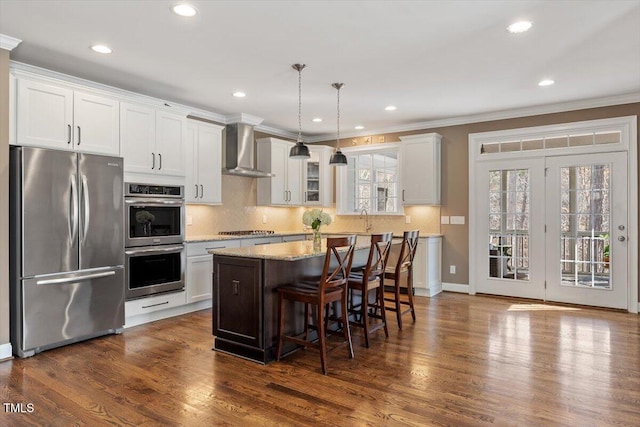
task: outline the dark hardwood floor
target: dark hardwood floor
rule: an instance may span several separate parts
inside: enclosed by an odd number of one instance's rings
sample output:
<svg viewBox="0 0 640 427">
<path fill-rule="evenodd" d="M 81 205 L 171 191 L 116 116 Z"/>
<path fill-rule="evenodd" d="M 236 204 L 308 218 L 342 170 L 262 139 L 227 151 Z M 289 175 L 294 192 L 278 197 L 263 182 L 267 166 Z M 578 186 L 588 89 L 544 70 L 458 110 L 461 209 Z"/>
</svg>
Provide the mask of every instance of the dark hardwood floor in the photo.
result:
<svg viewBox="0 0 640 427">
<path fill-rule="evenodd" d="M 370 349 L 363 348 L 361 331 L 354 329 L 355 359 L 348 359 L 344 347 L 330 354 L 328 376 L 321 375 L 318 352 L 303 349 L 280 362 L 265 366 L 212 351 L 211 310 L 203 311 L 126 330 L 122 335 L 113 335 L 41 353 L 33 358 L 0 363 L 0 398 L 4 405 L 0 418 L 0 426 L 45 425 L 203 426 L 218 425 L 300 425 L 539 426 L 640 426 L 640 317 L 635 314 L 501 298 L 445 293 L 430 299 L 417 297 L 417 323 L 406 320 L 403 331 L 398 331 L 392 315 L 388 340 L 382 332 L 373 334 Z M 7 403 L 22 403 L 23 413 L 7 412 Z"/>
</svg>

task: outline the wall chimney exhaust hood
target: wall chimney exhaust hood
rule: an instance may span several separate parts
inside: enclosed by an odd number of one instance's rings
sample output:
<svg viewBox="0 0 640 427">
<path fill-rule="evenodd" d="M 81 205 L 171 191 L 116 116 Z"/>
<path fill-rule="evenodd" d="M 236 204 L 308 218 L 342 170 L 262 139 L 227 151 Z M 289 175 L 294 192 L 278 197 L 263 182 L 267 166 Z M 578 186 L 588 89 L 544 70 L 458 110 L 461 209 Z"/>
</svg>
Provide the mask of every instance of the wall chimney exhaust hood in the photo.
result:
<svg viewBox="0 0 640 427">
<path fill-rule="evenodd" d="M 225 160 L 226 161 L 222 172 L 226 174 L 248 177 L 266 178 L 275 176 L 274 174 L 262 171 L 255 168 L 254 159 L 254 124 L 241 122 L 226 125 L 226 136 L 225 147 L 226 151 Z"/>
</svg>

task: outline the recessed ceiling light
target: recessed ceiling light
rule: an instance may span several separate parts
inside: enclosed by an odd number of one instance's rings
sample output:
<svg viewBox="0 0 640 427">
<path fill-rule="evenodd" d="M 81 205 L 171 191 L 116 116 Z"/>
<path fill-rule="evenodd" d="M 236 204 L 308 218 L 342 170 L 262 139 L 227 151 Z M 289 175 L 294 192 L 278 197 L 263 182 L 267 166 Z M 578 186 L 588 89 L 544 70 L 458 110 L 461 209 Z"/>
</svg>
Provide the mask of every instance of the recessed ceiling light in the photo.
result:
<svg viewBox="0 0 640 427">
<path fill-rule="evenodd" d="M 507 30 L 512 33 L 520 33 L 528 31 L 532 26 L 532 22 L 528 21 L 520 21 L 512 24 L 507 27 Z"/>
<path fill-rule="evenodd" d="M 246 93 L 239 91 L 237 91 L 233 93 L 233 96 L 239 98 L 241 98 L 246 97 Z"/>
<path fill-rule="evenodd" d="M 195 15 L 196 15 L 197 11 L 194 7 L 188 4 L 179 4 L 172 7 L 173 12 L 177 14 L 178 15 L 185 17 L 191 17 Z"/>
<path fill-rule="evenodd" d="M 364 128 L 364 126 L 360 125 L 356 125 L 354 128 L 354 129 L 359 130 L 365 129 Z"/>
<path fill-rule="evenodd" d="M 388 111 L 393 111 L 397 109 L 397 107 L 393 105 L 389 105 L 385 107 L 385 110 Z"/>
<path fill-rule="evenodd" d="M 550 79 L 543 79 L 545 80 L 541 80 L 538 84 L 540 86 L 549 86 L 554 84 L 555 82 L 554 80 Z"/>
<path fill-rule="evenodd" d="M 96 52 L 106 54 L 112 53 L 112 49 L 105 45 L 95 45 L 91 46 L 91 49 Z"/>
<path fill-rule="evenodd" d="M 314 118 L 313 117 L 312 121 L 318 123 L 323 121 L 323 119 L 318 117 Z"/>
</svg>

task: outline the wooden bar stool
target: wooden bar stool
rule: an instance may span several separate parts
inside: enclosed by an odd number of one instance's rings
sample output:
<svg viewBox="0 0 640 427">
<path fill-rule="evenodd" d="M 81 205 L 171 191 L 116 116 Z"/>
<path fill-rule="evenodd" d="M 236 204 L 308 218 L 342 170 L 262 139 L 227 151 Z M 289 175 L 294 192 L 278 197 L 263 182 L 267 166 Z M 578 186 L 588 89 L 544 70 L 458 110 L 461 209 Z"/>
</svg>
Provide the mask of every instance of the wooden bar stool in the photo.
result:
<svg viewBox="0 0 640 427">
<path fill-rule="evenodd" d="M 278 315 L 278 342 L 276 354 L 276 360 L 280 360 L 283 342 L 288 341 L 307 347 L 319 348 L 323 375 L 327 373 L 327 360 L 326 333 L 337 333 L 328 329 L 328 316 L 329 308 L 333 303 L 340 302 L 340 317 L 336 318 L 341 327 L 337 332 L 343 336 L 348 348 L 349 359 L 354 357 L 348 320 L 347 305 L 347 283 L 352 264 L 356 239 L 355 235 L 345 237 L 333 238 L 327 238 L 327 247 L 322 274 L 318 283 L 298 283 L 277 288 L 279 296 Z M 283 335 L 284 325 L 284 304 L 285 300 L 305 303 L 305 319 L 304 323 L 305 331 L 301 334 L 294 336 Z M 318 342 L 309 340 L 309 310 L 311 306 L 315 306 L 316 317 L 315 328 L 318 332 Z"/>
<path fill-rule="evenodd" d="M 365 347 L 369 348 L 369 337 L 371 333 L 383 328 L 387 338 L 389 336 L 388 332 L 384 302 L 384 273 L 389 255 L 392 239 L 392 232 L 380 234 L 372 234 L 371 243 L 367 263 L 363 270 L 356 272 L 351 272 L 348 283 L 349 295 L 349 303 L 350 325 L 363 328 L 365 340 Z M 370 319 L 380 319 L 379 323 L 370 325 Z M 371 291 L 375 291 L 375 299 L 371 302 L 370 297 Z M 358 295 L 354 295 L 354 291 L 360 295 L 360 302 L 355 302 Z"/>
<path fill-rule="evenodd" d="M 385 271 L 384 278 L 393 282 L 394 286 L 394 291 L 392 297 L 386 296 L 384 301 L 393 303 L 393 305 L 386 305 L 386 310 L 397 312 L 396 315 L 399 329 L 402 329 L 402 315 L 410 312 L 414 323 L 416 321 L 413 298 L 413 262 L 418 244 L 419 230 L 404 231 L 401 248 L 395 266 L 387 266 Z M 406 281 L 407 299 L 401 299 L 400 286 L 403 281 Z M 409 307 L 403 311 L 403 306 Z"/>
</svg>

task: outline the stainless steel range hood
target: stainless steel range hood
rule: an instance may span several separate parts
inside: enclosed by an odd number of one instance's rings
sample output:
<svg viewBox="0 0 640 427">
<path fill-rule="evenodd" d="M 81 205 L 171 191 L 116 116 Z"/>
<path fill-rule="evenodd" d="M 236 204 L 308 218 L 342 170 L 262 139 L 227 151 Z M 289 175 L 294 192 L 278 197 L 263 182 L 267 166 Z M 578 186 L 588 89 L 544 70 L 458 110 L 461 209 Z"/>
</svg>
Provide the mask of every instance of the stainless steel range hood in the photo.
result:
<svg viewBox="0 0 640 427">
<path fill-rule="evenodd" d="M 225 144 L 226 154 L 225 159 L 226 161 L 222 173 L 240 176 L 262 178 L 275 176 L 274 174 L 258 170 L 254 165 L 254 129 L 252 125 L 244 123 L 234 123 L 226 126 L 226 140 Z"/>
</svg>

